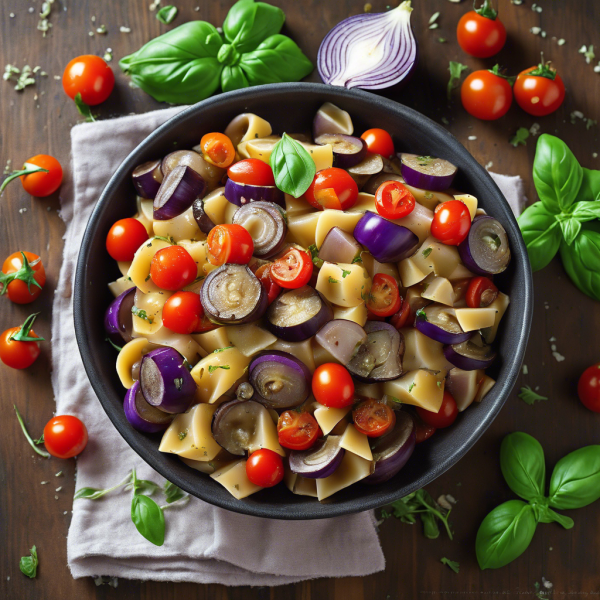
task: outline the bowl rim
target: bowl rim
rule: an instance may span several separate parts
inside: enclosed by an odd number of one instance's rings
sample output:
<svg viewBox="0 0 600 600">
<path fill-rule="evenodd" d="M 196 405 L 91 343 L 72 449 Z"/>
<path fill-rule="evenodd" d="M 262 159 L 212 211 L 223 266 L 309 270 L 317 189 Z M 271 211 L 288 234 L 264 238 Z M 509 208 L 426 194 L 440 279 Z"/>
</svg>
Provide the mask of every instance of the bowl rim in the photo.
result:
<svg viewBox="0 0 600 600">
<path fill-rule="evenodd" d="M 206 108 L 223 103 L 241 103 L 246 99 L 277 92 L 295 94 L 309 92 L 337 96 L 341 103 L 346 98 L 369 104 L 375 108 L 379 106 L 397 114 L 403 119 L 417 123 L 424 128 L 433 129 L 446 139 L 451 151 L 463 157 L 473 168 L 472 178 L 479 180 L 491 198 L 503 205 L 503 226 L 512 231 L 516 247 L 511 239 L 513 259 L 522 265 L 522 320 L 516 335 L 517 341 L 503 380 L 497 381 L 495 388 L 499 390 L 496 402 L 483 416 L 477 428 L 453 447 L 451 454 L 444 460 L 436 464 L 429 475 L 413 486 L 415 490 L 430 483 L 459 461 L 480 438 L 499 413 L 516 382 L 524 356 L 531 326 L 533 307 L 533 290 L 532 275 L 525 246 L 516 220 L 504 196 L 489 174 L 451 133 L 430 118 L 400 103 L 366 91 L 315 83 L 300 82 L 257 86 L 220 94 L 190 106 L 173 116 L 151 133 L 127 155 L 105 186 L 90 216 L 83 236 L 76 267 L 73 301 L 74 323 L 77 342 L 86 372 L 93 389 L 110 420 L 128 444 L 138 455 L 161 475 L 187 492 L 215 506 L 250 516 L 291 520 L 303 520 L 335 517 L 381 507 L 401 498 L 409 492 L 382 491 L 365 498 L 354 498 L 323 504 L 316 501 L 299 503 L 296 510 L 291 511 L 276 503 L 247 503 L 232 496 L 223 500 L 211 497 L 210 492 L 191 488 L 185 478 L 170 472 L 159 456 L 149 455 L 136 438 L 135 432 L 127 427 L 107 398 L 111 392 L 95 363 L 91 342 L 91 333 L 85 314 L 88 267 L 87 260 L 94 233 L 103 211 L 118 183 L 141 161 L 140 155 L 169 129 Z"/>
</svg>

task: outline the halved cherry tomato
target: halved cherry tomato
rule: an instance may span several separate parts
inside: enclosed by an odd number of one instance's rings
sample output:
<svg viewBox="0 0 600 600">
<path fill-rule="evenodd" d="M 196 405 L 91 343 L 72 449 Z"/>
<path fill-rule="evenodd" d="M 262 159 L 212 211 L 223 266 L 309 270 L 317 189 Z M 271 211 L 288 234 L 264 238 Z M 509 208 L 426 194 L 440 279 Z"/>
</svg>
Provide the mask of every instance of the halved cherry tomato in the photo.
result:
<svg viewBox="0 0 600 600">
<path fill-rule="evenodd" d="M 12 302 L 20 304 L 26 304 L 32 302 L 39 297 L 46 280 L 45 270 L 40 257 L 38 255 L 28 252 L 17 252 L 10 255 L 4 262 L 2 268 L 2 274 L 0 274 L 0 281 L 2 288 L 0 295 L 7 293 L 8 297 Z"/>
<path fill-rule="evenodd" d="M 545 116 L 557 110 L 563 102 L 565 95 L 565 86 L 560 76 L 547 64 L 542 63 L 537 66 L 522 71 L 517 77 L 513 89 L 516 102 L 524 111 L 534 116 Z"/>
<path fill-rule="evenodd" d="M 197 265 L 187 250 L 180 246 L 174 245 L 162 249 L 157 252 L 152 259 L 150 269 L 150 277 L 155 284 L 162 289 L 172 291 L 179 290 L 186 286 L 191 284 L 196 279 L 197 273 Z"/>
<path fill-rule="evenodd" d="M 358 186 L 346 170 L 333 167 L 317 172 L 311 184 L 303 196 L 313 207 L 321 210 L 326 209 L 348 210 L 356 203 L 358 196 Z"/>
<path fill-rule="evenodd" d="M 208 235 L 207 242 L 209 254 L 208 257 L 211 264 L 219 266 L 226 263 L 235 264 L 247 264 L 252 257 L 254 249 L 253 239 L 247 230 L 239 224 L 222 224 L 212 228 Z"/>
<path fill-rule="evenodd" d="M 258 268 L 255 274 L 260 281 L 267 294 L 268 304 L 270 305 L 278 296 L 281 290 L 281 286 L 273 279 L 271 272 L 271 264 L 265 264 Z"/>
<path fill-rule="evenodd" d="M 284 472 L 283 462 L 281 456 L 270 449 L 261 449 L 252 453 L 248 458 L 246 464 L 246 473 L 248 478 L 252 483 L 261 487 L 273 487 L 283 480 Z"/>
<path fill-rule="evenodd" d="M 444 390 L 443 401 L 438 413 L 426 410 L 421 407 L 417 407 L 416 410 L 418 414 L 424 422 L 426 424 L 436 428 L 444 428 L 450 426 L 455 420 L 458 414 L 458 410 L 456 402 L 452 395 L 448 392 Z"/>
<path fill-rule="evenodd" d="M 431 227 L 431 235 L 440 241 L 447 245 L 459 245 L 467 236 L 471 226 L 471 219 L 469 211 L 465 204 L 458 200 L 451 200 L 437 205 L 435 211 Z"/>
<path fill-rule="evenodd" d="M 83 103 L 91 106 L 99 104 L 105 101 L 113 90 L 115 80 L 113 71 L 102 58 L 94 55 L 82 55 L 71 60 L 66 67 L 63 74 L 62 81 L 64 90 L 69 97 L 73 99 L 80 92 Z"/>
<path fill-rule="evenodd" d="M 20 176 L 21 183 L 26 192 L 35 197 L 45 197 L 50 195 L 56 191 L 61 185 L 63 176 L 63 171 L 61 166 L 57 159 L 49 155 L 39 154 L 28 159 L 22 168 L 40 167 L 48 172 L 41 171 Z"/>
<path fill-rule="evenodd" d="M 513 93 L 509 81 L 498 72 L 495 66 L 496 72 L 485 70 L 479 70 L 472 73 L 465 79 L 461 87 L 461 99 L 463 106 L 467 112 L 478 119 L 487 120 L 494 120 L 503 116 L 509 109 L 512 103 Z"/>
<path fill-rule="evenodd" d="M 76 417 L 71 415 L 60 415 L 52 418 L 46 425 L 43 432 L 44 440 L 44 444 L 48 452 L 53 456 L 64 459 L 73 457 L 80 454 L 87 445 L 88 437 L 88 433 L 86 428 L 82 421 Z"/>
<path fill-rule="evenodd" d="M 412 326 L 412 312 L 409 303 L 404 300 L 402 300 L 400 309 L 391 317 L 390 323 L 398 330 L 406 326 Z"/>
<path fill-rule="evenodd" d="M 497 287 L 489 278 L 481 276 L 473 278 L 469 283 L 466 294 L 466 302 L 468 307 L 473 308 L 484 308 L 490 305 L 497 297 L 499 292 Z"/>
<path fill-rule="evenodd" d="M 115 222 L 109 231 L 106 241 L 106 247 L 108 252 L 113 259 L 119 261 L 131 261 L 139 248 L 149 237 L 145 226 L 139 221 L 133 218 L 126 218 Z"/>
<path fill-rule="evenodd" d="M 430 438 L 435 432 L 436 428 L 431 425 L 425 423 L 416 412 L 411 415 L 415 426 L 416 440 L 416 444 L 421 443 Z"/>
<path fill-rule="evenodd" d="M 349 406 L 353 403 L 354 395 L 354 383 L 347 369 L 342 365 L 335 363 L 325 363 L 317 368 L 313 374 L 312 383 L 312 389 L 315 399 L 322 405 L 332 408 L 343 408 Z"/>
<path fill-rule="evenodd" d="M 293 247 L 283 256 L 270 266 L 270 274 L 275 283 L 284 288 L 289 289 L 296 289 L 308 284 L 313 272 L 313 264 L 311 256 L 306 252 Z"/>
<path fill-rule="evenodd" d="M 232 181 L 248 185 L 263 186 L 275 186 L 274 176 L 271 168 L 268 164 L 259 159 L 253 158 L 249 158 L 237 162 L 228 168 L 227 175 Z"/>
<path fill-rule="evenodd" d="M 384 403 L 372 398 L 369 398 L 358 405 L 352 412 L 354 424 L 357 430 L 369 437 L 380 437 L 389 431 L 394 427 L 396 420 L 395 412 L 388 406 Z"/>
<path fill-rule="evenodd" d="M 499 52 L 503 47 L 506 41 L 506 31 L 504 26 L 497 16 L 497 12 L 490 5 L 489 0 L 484 0 L 483 6 L 478 9 L 467 12 L 459 21 L 457 28 L 458 43 L 467 54 L 479 58 L 488 58 Z"/>
<path fill-rule="evenodd" d="M 379 154 L 385 158 L 389 158 L 393 155 L 395 150 L 393 141 L 389 133 L 382 129 L 375 128 L 365 131 L 360 137 L 366 142 L 368 151 L 375 154 Z"/>
<path fill-rule="evenodd" d="M 22 326 L 8 329 L 3 332 L 0 336 L 0 360 L 9 367 L 17 369 L 23 369 L 32 365 L 38 357 L 40 353 L 39 342 L 45 339 L 37 336 L 31 328 L 37 313 L 28 317 Z"/>
<path fill-rule="evenodd" d="M 198 332 L 204 313 L 199 294 L 191 291 L 180 291 L 168 298 L 163 307 L 162 314 L 163 325 L 172 331 L 181 334 L 189 334 Z"/>
<path fill-rule="evenodd" d="M 373 278 L 371 290 L 368 296 L 367 305 L 368 310 L 377 317 L 388 317 L 397 313 L 401 306 L 402 300 L 396 280 L 392 276 L 378 272 Z"/>
<path fill-rule="evenodd" d="M 600 364 L 596 364 L 586 369 L 579 378 L 578 385 L 578 395 L 581 402 L 585 407 L 594 412 L 600 413 Z"/>
<path fill-rule="evenodd" d="M 381 184 L 376 191 L 375 199 L 377 212 L 386 219 L 397 219 L 405 217 L 412 212 L 415 206 L 415 199 L 412 193 L 407 189 L 405 185 L 397 181 L 388 181 Z"/>
<path fill-rule="evenodd" d="M 232 164 L 235 158 L 235 149 L 230 139 L 222 133 L 216 132 L 212 132 L 204 135 L 201 139 L 200 145 L 204 159 L 208 162 L 220 168 L 227 168 Z"/>
<path fill-rule="evenodd" d="M 311 447 L 322 434 L 316 419 L 310 413 L 293 411 L 289 410 L 282 413 L 279 418 L 277 426 L 278 436 L 280 445 L 286 448 L 294 450 L 305 450 Z"/>
</svg>

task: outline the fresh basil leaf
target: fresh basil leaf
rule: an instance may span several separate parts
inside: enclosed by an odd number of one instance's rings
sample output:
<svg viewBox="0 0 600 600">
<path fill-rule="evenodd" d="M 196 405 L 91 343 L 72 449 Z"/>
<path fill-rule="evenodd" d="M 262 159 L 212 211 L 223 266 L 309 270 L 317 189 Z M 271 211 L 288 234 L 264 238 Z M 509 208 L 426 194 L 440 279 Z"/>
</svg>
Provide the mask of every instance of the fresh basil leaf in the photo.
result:
<svg viewBox="0 0 600 600">
<path fill-rule="evenodd" d="M 561 229 L 564 240 L 567 245 L 571 245 L 574 241 L 580 232 L 582 226 L 580 221 L 576 217 L 561 215 L 562 218 L 559 221 L 560 229 Z"/>
<path fill-rule="evenodd" d="M 441 563 L 448 566 L 451 570 L 458 574 L 460 566 L 459 562 L 455 561 L 453 561 L 445 557 L 444 557 L 440 559 Z"/>
<path fill-rule="evenodd" d="M 35 544 L 30 551 L 30 556 L 25 556 L 20 559 L 19 568 L 23 574 L 30 578 L 35 578 L 37 574 L 37 567 L 39 563 Z"/>
<path fill-rule="evenodd" d="M 581 186 L 576 200 L 583 201 L 596 201 L 600 199 L 600 171 L 583 168 L 583 173 Z"/>
<path fill-rule="evenodd" d="M 190 104 L 203 100 L 211 95 L 218 89 L 223 65 L 216 59 L 220 49 L 223 44 L 223 40 L 213 25 L 203 21 L 190 21 L 150 41 L 136 52 L 123 58 L 119 63 L 122 70 L 131 76 L 133 82 L 157 100 L 175 104 Z"/>
<path fill-rule="evenodd" d="M 172 503 L 185 497 L 186 493 L 177 486 L 170 481 L 166 481 L 163 488 L 166 498 L 167 503 Z"/>
<path fill-rule="evenodd" d="M 540 199 L 548 211 L 555 214 L 568 209 L 574 202 L 579 192 L 582 183 L 583 171 L 578 161 L 565 143 L 557 137 L 542 133 L 538 140 L 533 166 L 533 175 L 534 183 Z"/>
<path fill-rule="evenodd" d="M 272 169 L 277 187 L 284 192 L 296 198 L 304 194 L 312 182 L 316 172 L 315 164 L 306 149 L 299 143 L 284 133 L 282 138 L 273 148 L 270 158 L 270 165 Z"/>
<path fill-rule="evenodd" d="M 176 17 L 178 13 L 178 9 L 172 5 L 168 5 L 159 9 L 156 14 L 156 18 L 162 23 L 167 25 L 171 23 Z"/>
<path fill-rule="evenodd" d="M 580 233 L 571 245 L 562 242 L 560 246 L 560 253 L 564 268 L 572 281 L 582 292 L 596 300 L 600 300 L 600 221 L 592 221 L 583 224 Z"/>
<path fill-rule="evenodd" d="M 596 219 L 600 219 L 600 201 L 594 201 L 590 202 L 584 201 L 580 201 L 573 205 L 574 207 L 571 214 L 572 216 L 581 222 L 584 222 Z"/>
<path fill-rule="evenodd" d="M 160 486 L 152 481 L 148 480 L 136 479 L 135 483 L 133 487 L 134 494 L 141 494 L 147 492 L 151 496 L 155 491 L 160 490 Z"/>
<path fill-rule="evenodd" d="M 285 35 L 273 35 L 266 39 L 253 51 L 242 55 L 239 64 L 251 86 L 265 84 L 298 81 L 308 75 L 313 69 L 312 63 L 302 52 L 295 42 Z"/>
<path fill-rule="evenodd" d="M 136 528 L 141 535 L 153 544 L 160 547 L 164 544 L 165 530 L 165 523 L 163 511 L 152 499 L 144 495 L 134 495 L 132 499 L 131 510 L 131 518 Z"/>
<path fill-rule="evenodd" d="M 225 65 L 221 74 L 221 87 L 224 92 L 245 88 L 251 86 L 239 65 L 229 66 Z"/>
<path fill-rule="evenodd" d="M 74 496 L 74 500 L 81 499 L 81 498 L 86 499 L 94 500 L 98 499 L 107 493 L 107 490 L 88 487 L 84 487 L 79 489 Z"/>
<path fill-rule="evenodd" d="M 449 67 L 450 77 L 449 81 L 447 85 L 447 98 L 450 102 L 452 94 L 452 90 L 455 89 L 460 81 L 463 71 L 470 69 L 468 66 L 454 61 L 449 61 Z"/>
<path fill-rule="evenodd" d="M 261 2 L 254 2 L 254 0 L 240 0 L 231 7 L 223 24 L 223 32 L 226 40 L 231 44 L 235 45 L 237 51 L 241 54 L 256 49 L 260 43 L 270 36 L 277 34 L 281 29 L 285 20 L 285 14 L 280 8 Z"/>
<path fill-rule="evenodd" d="M 534 512 L 536 515 L 537 521 L 543 523 L 551 523 L 555 522 L 567 529 L 573 528 L 575 522 L 570 517 L 557 513 L 547 506 L 547 504 L 533 504 Z M 544 499 L 546 503 L 548 499 Z"/>
<path fill-rule="evenodd" d="M 518 222 L 526 247 L 531 267 L 534 272 L 543 269 L 549 263 L 559 250 L 561 239 L 561 232 L 558 223 L 554 214 L 547 210 L 541 202 L 536 202 L 525 210 L 518 218 Z"/>
<path fill-rule="evenodd" d="M 550 506 L 560 509 L 572 509 L 584 507 L 600 498 L 600 445 L 590 445 L 571 452 L 564 457 L 556 464 L 550 480 L 549 499 Z"/>
<path fill-rule="evenodd" d="M 532 506 L 520 500 L 510 500 L 497 507 L 488 514 L 482 522 L 478 530 L 476 540 L 476 556 L 481 569 L 502 567 L 513 561 L 527 549 L 534 535 L 537 525 Z"/>
<path fill-rule="evenodd" d="M 96 120 L 91 111 L 90 106 L 83 102 L 82 98 L 81 93 L 77 93 L 74 98 L 75 105 L 80 115 L 84 116 L 86 122 L 95 122 Z"/>
<path fill-rule="evenodd" d="M 545 465 L 544 452 L 540 443 L 534 437 L 522 432 L 515 432 L 504 437 L 500 451 L 500 464 L 504 479 L 513 492 L 525 500 L 532 501 L 543 497 L 545 489 Z"/>
</svg>

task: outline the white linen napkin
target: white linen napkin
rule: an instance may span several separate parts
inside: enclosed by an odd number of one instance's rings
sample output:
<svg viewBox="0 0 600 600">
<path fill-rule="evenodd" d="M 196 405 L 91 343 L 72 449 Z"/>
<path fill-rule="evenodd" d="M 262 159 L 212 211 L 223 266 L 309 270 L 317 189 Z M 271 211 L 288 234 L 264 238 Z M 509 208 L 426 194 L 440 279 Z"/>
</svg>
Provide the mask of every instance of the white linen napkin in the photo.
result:
<svg viewBox="0 0 600 600">
<path fill-rule="evenodd" d="M 187 505 L 165 509 L 166 537 L 163 547 L 153 546 L 137 532 L 130 518 L 131 493 L 120 490 L 95 501 L 79 500 L 74 502 L 73 515 L 67 539 L 68 563 L 74 578 L 100 575 L 147 580 L 180 581 L 234 585 L 279 585 L 319 577 L 361 576 L 384 570 L 385 563 L 372 512 L 315 521 L 279 521 L 241 515 L 218 508 L 192 497 Z M 77 487 L 107 488 L 123 479 L 134 466 L 139 477 L 161 483 L 164 479 L 151 469 L 125 442 L 105 414 L 88 381 L 76 344 L 73 321 L 72 292 L 76 263 L 82 236 L 90 214 L 106 183 L 128 153 L 152 131 L 184 107 L 177 107 L 134 116 L 74 126 L 71 132 L 73 191 L 64 185 L 61 201 L 61 215 L 66 223 L 64 255 L 53 306 L 52 347 L 52 382 L 57 404 L 57 414 L 73 414 L 82 419 L 89 431 L 89 444 L 78 460 Z"/>
<path fill-rule="evenodd" d="M 520 176 L 511 176 L 490 172 L 489 174 L 498 186 L 500 190 L 503 194 L 515 216 L 516 217 L 520 216 L 527 202 L 524 191 L 524 182 Z"/>
</svg>

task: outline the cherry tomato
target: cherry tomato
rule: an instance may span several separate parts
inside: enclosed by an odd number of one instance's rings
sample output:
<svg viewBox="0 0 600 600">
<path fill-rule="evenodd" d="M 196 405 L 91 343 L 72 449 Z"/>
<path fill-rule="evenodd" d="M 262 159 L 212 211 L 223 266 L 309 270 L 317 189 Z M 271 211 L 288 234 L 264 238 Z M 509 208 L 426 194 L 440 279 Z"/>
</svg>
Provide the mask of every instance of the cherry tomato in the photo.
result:
<svg viewBox="0 0 600 600">
<path fill-rule="evenodd" d="M 375 199 L 377 212 L 386 219 L 397 219 L 405 217 L 412 212 L 415 206 L 415 199 L 412 193 L 401 182 L 395 181 L 388 181 L 381 184 L 376 191 Z"/>
<path fill-rule="evenodd" d="M 344 366 L 336 363 L 325 363 L 317 368 L 313 374 L 312 383 L 312 389 L 315 399 L 322 405 L 333 408 L 343 408 L 349 406 L 353 403 L 354 395 L 354 384 L 349 372 Z"/>
<path fill-rule="evenodd" d="M 143 243 L 149 239 L 147 231 L 144 225 L 139 221 L 133 218 L 126 218 L 115 222 L 109 231 L 106 241 L 106 247 L 108 252 L 113 259 L 119 261 L 131 261 L 137 251 Z"/>
<path fill-rule="evenodd" d="M 32 302 L 38 298 L 46 281 L 45 269 L 39 256 L 29 252 L 17 252 L 10 255 L 4 262 L 2 268 L 2 275 L 0 281 L 3 285 L 0 295 L 7 293 L 8 297 L 12 302 L 20 304 L 26 304 Z"/>
<path fill-rule="evenodd" d="M 35 197 L 45 197 L 54 193 L 60 186 L 62 182 L 63 173 L 61 165 L 54 157 L 48 155 L 40 154 L 27 159 L 23 169 L 33 166 L 42 168 L 48 171 L 47 173 L 42 171 L 20 176 L 21 183 L 26 192 Z"/>
<path fill-rule="evenodd" d="M 270 305 L 278 296 L 281 290 L 281 286 L 273 279 L 271 272 L 271 264 L 265 264 L 258 268 L 255 274 L 260 281 L 267 294 L 268 304 Z"/>
<path fill-rule="evenodd" d="M 358 431 L 370 437 L 379 437 L 390 431 L 394 427 L 396 420 L 395 412 L 387 405 L 373 398 L 369 398 L 358 405 L 352 412 L 354 424 Z"/>
<path fill-rule="evenodd" d="M 526 112 L 534 116 L 545 116 L 557 110 L 563 102 L 565 95 L 565 87 L 561 78 L 555 70 L 542 63 L 536 67 L 532 67 L 523 71 L 518 75 L 514 85 L 514 94 L 517 104 Z"/>
<path fill-rule="evenodd" d="M 23 369 L 32 365 L 38 357 L 40 353 L 39 342 L 34 340 L 44 341 L 44 339 L 37 336 L 31 328 L 37 315 L 37 313 L 28 317 L 22 326 L 8 329 L 3 332 L 0 336 L 0 360 L 9 367 L 17 369 Z"/>
<path fill-rule="evenodd" d="M 358 196 L 358 186 L 346 170 L 333 167 L 317 172 L 312 183 L 304 194 L 304 198 L 315 208 L 322 210 L 327 209 L 348 210 L 356 203 Z"/>
<path fill-rule="evenodd" d="M 416 440 L 416 444 L 421 443 L 430 438 L 435 432 L 436 428 L 430 425 L 426 424 L 416 412 L 411 415 L 415 426 Z"/>
<path fill-rule="evenodd" d="M 293 247 L 286 254 L 270 266 L 270 274 L 275 283 L 283 288 L 290 289 L 296 289 L 304 286 L 310 281 L 313 271 L 313 264 L 311 256 L 306 252 Z"/>
<path fill-rule="evenodd" d="M 400 329 L 406 326 L 410 326 L 412 322 L 412 312 L 409 303 L 404 300 L 402 300 L 400 309 L 391 318 L 390 322 L 396 329 Z"/>
<path fill-rule="evenodd" d="M 239 224 L 222 224 L 212 228 L 208 235 L 207 242 L 209 254 L 208 257 L 211 264 L 219 266 L 226 263 L 235 264 L 247 264 L 252 257 L 254 249 L 253 239 L 247 230 Z"/>
<path fill-rule="evenodd" d="M 390 134 L 382 129 L 375 128 L 365 131 L 360 137 L 366 142 L 368 151 L 375 154 L 379 154 L 385 158 L 389 158 L 393 155 L 395 150 L 393 141 Z"/>
<path fill-rule="evenodd" d="M 471 279 L 466 293 L 466 302 L 468 307 L 473 308 L 484 308 L 490 305 L 497 297 L 499 292 L 497 287 L 489 278 L 481 276 Z"/>
<path fill-rule="evenodd" d="M 436 207 L 431 227 L 431 235 L 440 241 L 447 245 L 457 246 L 466 238 L 471 226 L 471 220 L 469 211 L 465 204 L 458 200 L 452 200 L 440 204 Z"/>
<path fill-rule="evenodd" d="M 512 90 L 509 82 L 503 77 L 488 70 L 480 70 L 472 73 L 466 78 L 461 87 L 461 98 L 463 106 L 468 113 L 477 118 L 484 120 L 494 120 L 503 116 L 509 109 L 512 103 Z"/>
<path fill-rule="evenodd" d="M 232 181 L 248 185 L 263 186 L 275 186 L 274 176 L 271 168 L 268 164 L 259 159 L 253 158 L 248 159 L 244 159 L 232 165 L 227 171 L 227 175 Z"/>
<path fill-rule="evenodd" d="M 94 55 L 82 55 L 70 61 L 64 70 L 62 81 L 64 90 L 69 97 L 73 99 L 80 92 L 83 103 L 92 106 L 97 105 L 105 101 L 113 90 L 115 80 L 113 71 L 102 58 Z"/>
<path fill-rule="evenodd" d="M 438 413 L 426 410 L 420 407 L 415 408 L 418 414 L 425 424 L 429 425 L 436 428 L 444 428 L 450 426 L 455 420 L 458 414 L 458 410 L 456 402 L 452 395 L 448 392 L 444 390 L 443 401 Z"/>
<path fill-rule="evenodd" d="M 316 419 L 309 413 L 305 412 L 300 413 L 296 411 L 285 411 L 280 415 L 277 426 L 278 436 L 280 445 L 286 448 L 294 450 L 305 450 L 311 447 L 322 434 Z"/>
<path fill-rule="evenodd" d="M 396 280 L 391 276 L 386 274 L 378 273 L 373 278 L 371 290 L 367 302 L 367 307 L 370 312 L 378 317 L 388 317 L 393 315 L 400 310 L 402 300 Z"/>
<path fill-rule="evenodd" d="M 168 298 L 163 307 L 162 314 L 162 318 L 164 326 L 173 331 L 180 334 L 190 334 L 198 331 L 204 312 L 198 293 L 187 291 L 181 291 Z"/>
<path fill-rule="evenodd" d="M 231 141 L 226 135 L 216 132 L 212 132 L 204 135 L 201 139 L 200 145 L 204 159 L 208 162 L 220 168 L 227 168 L 232 164 L 235 158 L 235 150 Z"/>
<path fill-rule="evenodd" d="M 489 1 L 485 0 L 481 8 L 467 12 L 459 21 L 457 28 L 457 37 L 459 45 L 467 54 L 479 58 L 488 58 L 498 53 L 503 47 L 506 41 L 506 31 L 504 26 L 497 16 L 497 12 L 489 6 Z"/>
<path fill-rule="evenodd" d="M 191 284 L 196 279 L 197 273 L 197 266 L 193 259 L 187 250 L 180 246 L 174 245 L 162 249 L 157 252 L 152 259 L 150 269 L 150 277 L 155 284 L 162 289 L 172 291 L 179 290 L 186 286 Z"/>
<path fill-rule="evenodd" d="M 248 478 L 252 483 L 261 487 L 273 487 L 283 480 L 284 470 L 282 458 L 278 454 L 271 450 L 267 449 L 261 449 L 252 453 L 249 457 L 246 463 L 246 473 Z"/>
<path fill-rule="evenodd" d="M 586 369 L 579 378 L 578 385 L 578 395 L 580 400 L 585 407 L 594 412 L 600 413 L 600 364 L 596 364 Z"/>
<path fill-rule="evenodd" d="M 55 457 L 64 459 L 73 457 L 80 454 L 86 447 L 88 440 L 88 432 L 83 422 L 77 417 L 70 415 L 60 415 L 52 418 L 46 425 L 43 433 L 45 446 L 48 452 Z"/>
</svg>

